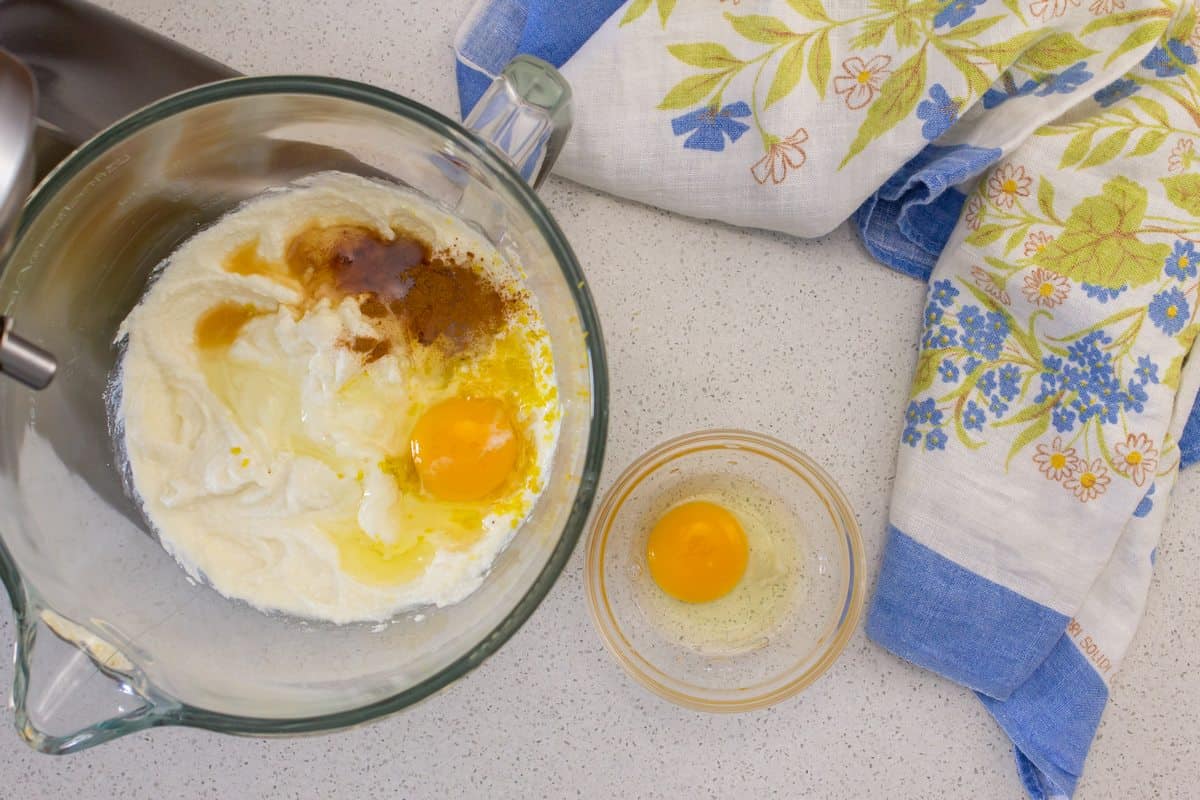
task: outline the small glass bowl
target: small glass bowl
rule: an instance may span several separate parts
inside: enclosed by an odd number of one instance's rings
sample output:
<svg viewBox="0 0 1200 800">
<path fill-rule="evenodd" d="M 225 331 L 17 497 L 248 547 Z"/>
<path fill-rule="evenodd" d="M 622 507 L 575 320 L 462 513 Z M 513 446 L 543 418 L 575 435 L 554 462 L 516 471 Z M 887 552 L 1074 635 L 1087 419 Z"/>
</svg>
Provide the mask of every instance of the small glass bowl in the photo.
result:
<svg viewBox="0 0 1200 800">
<path fill-rule="evenodd" d="M 826 671 L 841 653 L 861 617 L 864 593 L 863 549 L 858 525 L 844 495 L 828 474 L 798 450 L 770 437 L 738 430 L 712 430 L 684 435 L 655 447 L 630 465 L 607 493 L 591 526 L 587 554 L 587 592 L 593 619 L 607 648 L 637 681 L 660 696 L 685 707 L 709 712 L 736 712 L 764 708 L 800 692 Z M 654 523 L 671 505 L 698 495 L 720 493 L 722 487 L 740 486 L 778 506 L 772 518 L 783 520 L 784 540 L 797 549 L 787 554 L 795 572 L 768 629 L 733 647 L 698 646 L 654 614 L 668 604 L 677 604 L 677 613 L 688 614 L 687 605 L 666 597 L 654 584 L 645 565 L 646 539 Z"/>
</svg>

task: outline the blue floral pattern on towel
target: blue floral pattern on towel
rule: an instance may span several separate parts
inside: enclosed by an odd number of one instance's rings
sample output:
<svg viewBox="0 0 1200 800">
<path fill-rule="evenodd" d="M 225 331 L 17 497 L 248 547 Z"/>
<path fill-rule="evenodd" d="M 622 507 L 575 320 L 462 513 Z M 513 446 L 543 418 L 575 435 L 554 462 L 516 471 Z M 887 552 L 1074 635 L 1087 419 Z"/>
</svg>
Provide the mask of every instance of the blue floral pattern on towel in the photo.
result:
<svg viewBox="0 0 1200 800">
<path fill-rule="evenodd" d="M 752 116 L 751 108 L 743 100 L 719 108 L 707 106 L 676 118 L 671 121 L 673 133 L 677 136 L 691 133 L 682 145 L 686 148 L 718 152 L 724 151 L 726 135 L 730 142 L 736 142 L 750 127 L 736 119 Z"/>
</svg>

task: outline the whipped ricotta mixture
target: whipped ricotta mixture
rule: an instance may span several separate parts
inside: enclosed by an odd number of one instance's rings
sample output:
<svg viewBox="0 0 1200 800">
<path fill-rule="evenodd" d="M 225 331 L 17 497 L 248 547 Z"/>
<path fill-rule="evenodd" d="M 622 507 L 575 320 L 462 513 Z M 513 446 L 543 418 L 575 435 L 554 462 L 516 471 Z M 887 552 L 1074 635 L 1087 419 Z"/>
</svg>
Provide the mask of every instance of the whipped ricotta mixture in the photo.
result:
<svg viewBox="0 0 1200 800">
<path fill-rule="evenodd" d="M 533 506 L 548 477 L 561 414 L 548 335 L 518 272 L 478 233 L 413 193 L 393 185 L 331 171 L 252 199 L 182 245 L 165 263 L 118 333 L 126 348 L 113 385 L 114 426 L 135 494 L 164 546 L 193 577 L 261 609 L 338 622 L 384 619 L 412 606 L 455 604 L 474 591 Z M 473 471 L 452 471 L 466 434 L 479 429 L 484 452 Z"/>
</svg>

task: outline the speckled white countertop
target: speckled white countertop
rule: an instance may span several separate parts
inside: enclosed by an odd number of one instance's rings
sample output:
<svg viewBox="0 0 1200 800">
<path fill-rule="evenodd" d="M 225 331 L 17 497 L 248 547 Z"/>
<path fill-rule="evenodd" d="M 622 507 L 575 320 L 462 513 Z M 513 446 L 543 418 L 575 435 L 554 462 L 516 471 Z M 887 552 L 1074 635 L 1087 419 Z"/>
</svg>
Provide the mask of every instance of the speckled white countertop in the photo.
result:
<svg viewBox="0 0 1200 800">
<path fill-rule="evenodd" d="M 621 797 L 1019 798 L 1023 796 L 1006 739 L 970 692 L 895 659 L 857 633 L 837 665 L 804 694 L 763 712 L 710 717 L 680 709 L 644 692 L 607 655 L 589 620 L 584 593 L 581 546 L 536 614 L 498 654 L 440 695 L 406 713 L 350 732 L 292 740 L 239 739 L 185 729 L 158 729 L 64 758 L 35 754 L 12 733 L 10 711 L 0 727 L 0 797 L 230 798 Z M 881 548 L 903 405 L 913 364 L 923 285 L 874 264 L 845 228 L 816 242 L 685 219 L 554 179 L 543 193 L 588 273 L 604 325 L 612 382 L 611 430 L 602 490 L 633 457 L 665 437 L 702 427 L 732 425 L 769 432 L 798 446 L 823 463 L 844 488 L 859 516 L 873 580 Z M 325 73 L 375 83 L 455 114 L 451 43 L 454 29 L 472 0 L 309 0 L 301 4 L 284 0 L 105 0 L 104 5 L 247 73 L 298 72 Z M 1163 538 L 1148 614 L 1119 674 L 1077 798 L 1193 797 L 1200 779 L 1200 598 L 1195 577 L 1200 571 L 1200 470 L 1182 477 Z M 10 647 L 14 631 L 5 609 L 0 640 Z M 2 667 L 0 682 L 11 681 L 11 667 Z"/>
</svg>

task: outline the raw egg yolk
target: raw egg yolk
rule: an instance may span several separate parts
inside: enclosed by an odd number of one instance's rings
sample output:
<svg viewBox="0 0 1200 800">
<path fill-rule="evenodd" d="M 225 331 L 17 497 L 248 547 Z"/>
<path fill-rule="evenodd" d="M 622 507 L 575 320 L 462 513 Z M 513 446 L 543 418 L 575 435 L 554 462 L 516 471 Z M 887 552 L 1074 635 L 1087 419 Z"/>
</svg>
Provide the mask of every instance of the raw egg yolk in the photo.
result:
<svg viewBox="0 0 1200 800">
<path fill-rule="evenodd" d="M 647 545 L 647 560 L 651 576 L 657 585 L 667 594 L 682 601 L 693 603 L 709 602 L 728 594 L 742 578 L 748 563 L 748 543 L 744 530 L 732 513 L 717 504 L 704 501 L 691 501 L 671 509 L 656 524 L 650 534 Z"/>
<path fill-rule="evenodd" d="M 484 499 L 501 488 L 515 470 L 518 456 L 518 439 L 511 419 L 501 401 L 487 398 L 451 398 L 428 408 L 415 423 L 410 440 L 411 454 L 422 488 L 436 499 L 451 501 L 474 501 Z"/>
</svg>

